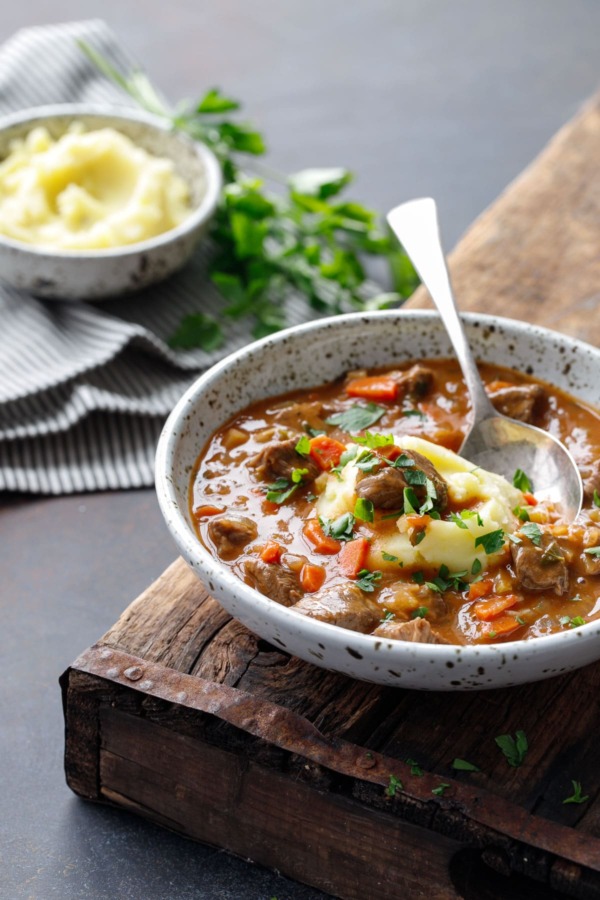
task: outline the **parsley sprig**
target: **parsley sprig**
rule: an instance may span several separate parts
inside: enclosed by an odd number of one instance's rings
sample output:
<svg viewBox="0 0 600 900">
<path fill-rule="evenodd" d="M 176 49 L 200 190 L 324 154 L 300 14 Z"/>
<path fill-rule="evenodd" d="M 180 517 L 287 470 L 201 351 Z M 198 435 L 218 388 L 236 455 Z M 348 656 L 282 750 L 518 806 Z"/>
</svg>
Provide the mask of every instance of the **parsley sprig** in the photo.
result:
<svg viewBox="0 0 600 900">
<path fill-rule="evenodd" d="M 211 226 L 211 236 L 218 250 L 211 272 L 211 278 L 227 302 L 220 322 L 202 312 L 185 317 L 170 341 L 171 347 L 213 349 L 223 341 L 223 327 L 228 320 L 249 316 L 254 320 L 253 337 L 268 335 L 286 325 L 283 301 L 293 288 L 313 310 L 331 314 L 344 311 L 385 308 L 403 301 L 418 286 L 418 278 L 409 260 L 394 239 L 380 227 L 377 214 L 353 200 L 339 198 L 352 179 L 352 173 L 342 168 L 305 169 L 288 177 L 248 160 L 267 152 L 264 135 L 237 117 L 242 105 L 212 87 L 198 102 L 178 104 L 174 109 L 162 98 L 141 69 L 124 74 L 89 45 L 79 41 L 80 48 L 107 78 L 128 94 L 140 107 L 166 120 L 171 127 L 209 145 L 221 163 L 224 185 L 220 206 Z M 366 256 L 386 258 L 395 292 L 375 295 L 367 281 L 364 266 Z M 265 176 L 280 189 L 275 191 L 265 185 Z"/>
</svg>

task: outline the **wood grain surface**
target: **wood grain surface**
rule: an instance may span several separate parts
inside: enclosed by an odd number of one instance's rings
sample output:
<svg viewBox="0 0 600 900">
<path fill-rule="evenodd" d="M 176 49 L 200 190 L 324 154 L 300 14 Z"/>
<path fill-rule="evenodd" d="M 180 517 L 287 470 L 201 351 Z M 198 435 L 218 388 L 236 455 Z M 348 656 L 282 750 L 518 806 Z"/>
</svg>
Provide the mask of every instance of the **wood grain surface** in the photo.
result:
<svg viewBox="0 0 600 900">
<path fill-rule="evenodd" d="M 230 618 L 179 559 L 121 615 L 94 652 L 108 654 L 106 666 L 75 666 L 63 679 L 67 729 L 66 769 L 71 788 L 89 798 L 117 804 L 198 839 L 223 846 L 344 898 L 459 897 L 454 871 L 461 853 L 468 852 L 511 882 L 510 896 L 536 896 L 514 878 L 526 876 L 542 886 L 543 896 L 600 897 L 600 772 L 597 765 L 597 735 L 600 730 L 600 664 L 544 682 L 501 691 L 454 694 L 419 693 L 365 684 L 309 665 L 278 651 Z M 600 342 L 600 172 L 600 104 L 597 98 L 560 132 L 545 151 L 473 226 L 451 256 L 452 276 L 460 307 L 505 315 L 544 324 L 592 342 Z M 531 747 L 522 767 L 510 768 L 493 737 L 524 729 Z M 563 803 L 579 780 L 589 800 L 583 804 Z M 451 767 L 455 756 L 472 761 L 480 771 L 458 773 Z M 181 685 L 177 703 L 164 687 L 179 673 Z M 344 764 L 347 754 L 362 754 L 364 771 Z M 386 789 L 391 773 L 403 783 L 392 797 Z M 421 307 L 429 301 L 422 290 L 408 304 Z M 442 782 L 448 786 L 443 796 L 431 792 Z"/>
</svg>

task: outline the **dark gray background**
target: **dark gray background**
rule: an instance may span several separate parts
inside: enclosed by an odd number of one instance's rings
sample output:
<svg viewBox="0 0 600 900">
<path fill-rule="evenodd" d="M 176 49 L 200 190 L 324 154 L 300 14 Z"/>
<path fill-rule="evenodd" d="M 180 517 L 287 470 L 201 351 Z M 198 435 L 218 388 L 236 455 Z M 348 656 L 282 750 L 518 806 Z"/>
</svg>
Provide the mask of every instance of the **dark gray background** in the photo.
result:
<svg viewBox="0 0 600 900">
<path fill-rule="evenodd" d="M 103 16 L 172 100 L 198 95 L 214 84 L 243 99 L 248 113 L 268 133 L 271 164 L 286 171 L 311 165 L 346 165 L 356 172 L 355 196 L 381 210 L 416 195 L 433 194 L 439 201 L 446 240 L 449 246 L 536 154 L 552 134 L 600 84 L 600 5 L 594 0 L 455 0 L 302 0 L 194 0 L 178 2 L 160 0 L 54 0 L 2 4 L 0 40 L 21 26 Z M 151 491 L 52 499 L 4 498 L 0 519 L 0 648 L 2 664 L 0 684 L 0 897 L 69 900 L 225 898 L 229 900 L 309 900 L 323 895 L 209 848 L 196 845 L 125 814 L 84 804 L 69 793 L 62 774 L 62 717 L 57 677 L 76 656 L 106 630 L 128 604 L 176 555 Z"/>
</svg>

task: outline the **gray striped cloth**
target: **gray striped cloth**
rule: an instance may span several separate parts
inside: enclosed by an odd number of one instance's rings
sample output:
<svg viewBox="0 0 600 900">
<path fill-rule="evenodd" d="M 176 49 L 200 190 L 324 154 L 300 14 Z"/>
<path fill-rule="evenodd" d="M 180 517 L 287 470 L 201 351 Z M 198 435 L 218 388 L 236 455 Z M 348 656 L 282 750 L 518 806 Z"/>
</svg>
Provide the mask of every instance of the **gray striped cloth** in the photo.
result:
<svg viewBox="0 0 600 900">
<path fill-rule="evenodd" d="M 155 448 L 163 422 L 182 393 L 198 373 L 251 340 L 246 322 L 231 323 L 225 346 L 212 354 L 199 350 L 174 353 L 165 342 L 185 314 L 201 311 L 218 315 L 223 301 L 206 276 L 208 250 L 201 248 L 191 263 L 178 276 L 131 299 L 106 301 L 99 305 L 38 300 L 0 285 L 0 490 L 55 494 L 151 486 Z M 101 20 L 21 30 L 0 49 L 0 115 L 47 103 L 80 102 L 127 106 L 130 100 L 103 78 L 78 48 L 76 41 L 82 38 L 119 68 L 128 71 L 133 63 Z M 310 316 L 302 302 L 292 297 L 286 300 L 288 323 L 297 324 Z"/>
</svg>

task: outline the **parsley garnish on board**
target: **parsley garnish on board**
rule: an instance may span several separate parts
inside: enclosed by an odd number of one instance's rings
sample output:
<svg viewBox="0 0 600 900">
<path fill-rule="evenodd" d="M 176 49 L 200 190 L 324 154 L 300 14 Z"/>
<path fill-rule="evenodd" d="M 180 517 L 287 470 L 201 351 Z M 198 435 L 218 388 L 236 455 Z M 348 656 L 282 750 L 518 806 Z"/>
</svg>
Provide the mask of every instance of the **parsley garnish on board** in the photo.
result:
<svg viewBox="0 0 600 900">
<path fill-rule="evenodd" d="M 395 776 L 390 774 L 389 782 L 387 787 L 385 791 L 386 795 L 391 798 L 395 797 L 397 790 L 403 790 L 403 786 L 402 781 Z"/>
<path fill-rule="evenodd" d="M 282 192 L 269 189 L 262 178 L 243 171 L 259 168 L 250 158 L 266 153 L 264 135 L 238 119 L 240 104 L 214 88 L 207 91 L 199 102 L 169 106 L 140 69 L 124 74 L 90 46 L 79 41 L 80 48 L 107 78 L 124 90 L 139 106 L 164 119 L 171 127 L 207 144 L 217 156 L 223 171 L 224 187 L 218 212 L 211 223 L 211 236 L 217 251 L 211 272 L 212 279 L 226 302 L 220 322 L 206 315 L 201 321 L 196 315 L 185 318 L 170 343 L 175 347 L 214 349 L 228 320 L 250 315 L 255 321 L 253 337 L 262 337 L 286 325 L 281 299 L 292 288 L 313 310 L 331 313 L 354 310 L 385 308 L 410 296 L 419 282 L 413 267 L 395 240 L 380 228 L 376 214 L 355 201 L 339 198 L 352 179 L 352 174 L 343 168 L 307 169 L 288 177 L 268 169 L 268 179 L 284 188 Z M 366 256 L 379 256 L 388 260 L 394 293 L 373 295 L 365 275 L 363 261 Z"/>
<path fill-rule="evenodd" d="M 478 772 L 481 770 L 476 765 L 466 760 L 459 758 L 455 758 L 452 763 L 452 768 L 458 771 L 463 771 Z"/>
<path fill-rule="evenodd" d="M 573 794 L 563 800 L 563 804 L 580 804 L 589 800 L 589 795 L 583 795 L 581 782 L 574 780 L 570 780 L 573 788 Z"/>
<path fill-rule="evenodd" d="M 335 414 L 326 420 L 327 424 L 336 426 L 347 432 L 352 433 L 361 431 L 376 423 L 385 413 L 386 409 L 371 401 L 364 404 L 355 404 L 343 411 Z"/>
<path fill-rule="evenodd" d="M 450 784 L 441 782 L 436 788 L 432 789 L 431 793 L 437 796 L 444 796 L 445 792 L 450 786 Z"/>
<path fill-rule="evenodd" d="M 528 743 L 525 734 L 522 730 L 517 730 L 514 738 L 509 734 L 500 735 L 495 738 L 495 742 L 501 750 L 510 766 L 515 767 L 519 767 L 523 762 L 528 750 Z"/>
</svg>

